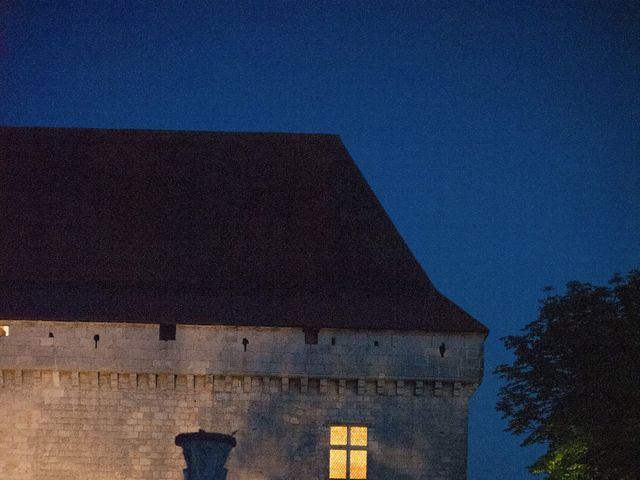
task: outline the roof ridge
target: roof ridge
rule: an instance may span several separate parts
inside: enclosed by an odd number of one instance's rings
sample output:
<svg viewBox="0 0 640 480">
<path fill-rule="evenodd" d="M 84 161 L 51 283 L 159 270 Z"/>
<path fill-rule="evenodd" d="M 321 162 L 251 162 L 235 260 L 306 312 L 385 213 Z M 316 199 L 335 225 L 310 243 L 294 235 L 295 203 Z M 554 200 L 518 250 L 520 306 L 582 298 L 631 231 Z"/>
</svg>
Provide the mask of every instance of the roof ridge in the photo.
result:
<svg viewBox="0 0 640 480">
<path fill-rule="evenodd" d="M 340 139 L 339 134 L 334 133 L 312 132 L 265 131 L 259 130 L 254 131 L 208 130 L 187 130 L 171 129 L 135 128 L 85 127 L 51 126 L 30 126 L 8 125 L 0 125 L 0 129 L 33 130 L 89 131 L 99 132 L 103 132 L 158 133 L 209 135 L 222 135 L 229 136 L 238 135 L 277 136 L 281 136 L 286 137 L 290 136 L 311 137 L 327 137 Z"/>
</svg>

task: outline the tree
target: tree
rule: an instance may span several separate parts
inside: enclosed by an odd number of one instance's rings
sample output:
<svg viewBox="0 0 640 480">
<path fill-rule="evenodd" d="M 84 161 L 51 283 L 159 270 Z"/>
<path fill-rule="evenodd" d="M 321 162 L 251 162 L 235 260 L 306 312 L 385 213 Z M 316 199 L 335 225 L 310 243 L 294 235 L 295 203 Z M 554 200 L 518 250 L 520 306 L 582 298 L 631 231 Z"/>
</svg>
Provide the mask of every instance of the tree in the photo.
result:
<svg viewBox="0 0 640 480">
<path fill-rule="evenodd" d="M 640 478 L 640 271 L 636 270 L 623 277 L 616 275 L 605 288 L 578 282 L 568 283 L 565 295 L 552 295 L 542 300 L 538 318 L 524 327 L 522 335 L 502 338 L 505 346 L 514 353 L 515 359 L 511 365 L 501 364 L 495 372 L 506 381 L 499 393 L 497 408 L 508 421 L 507 432 L 526 435 L 523 445 L 539 443 L 547 445 L 547 452 L 528 468 L 531 472 L 545 474 L 547 479 L 596 480 L 628 480 Z"/>
</svg>

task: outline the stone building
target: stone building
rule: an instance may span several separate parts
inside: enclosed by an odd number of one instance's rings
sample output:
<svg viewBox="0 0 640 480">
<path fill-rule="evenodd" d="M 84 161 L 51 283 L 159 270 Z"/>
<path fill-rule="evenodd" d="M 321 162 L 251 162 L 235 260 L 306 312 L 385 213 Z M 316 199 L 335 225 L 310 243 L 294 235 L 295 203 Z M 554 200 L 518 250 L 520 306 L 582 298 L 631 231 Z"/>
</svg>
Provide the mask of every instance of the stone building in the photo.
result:
<svg viewBox="0 0 640 480">
<path fill-rule="evenodd" d="M 230 480 L 357 479 L 384 480 L 458 480 L 466 478 L 467 403 L 482 378 L 485 327 L 437 291 L 408 248 L 336 135 L 176 132 L 37 128 L 0 128 L 0 399 L 4 420 L 0 424 L 0 477 L 5 480 L 56 480 L 181 479 L 184 462 L 174 436 L 199 429 L 234 434 L 238 442 L 227 464 Z"/>
</svg>

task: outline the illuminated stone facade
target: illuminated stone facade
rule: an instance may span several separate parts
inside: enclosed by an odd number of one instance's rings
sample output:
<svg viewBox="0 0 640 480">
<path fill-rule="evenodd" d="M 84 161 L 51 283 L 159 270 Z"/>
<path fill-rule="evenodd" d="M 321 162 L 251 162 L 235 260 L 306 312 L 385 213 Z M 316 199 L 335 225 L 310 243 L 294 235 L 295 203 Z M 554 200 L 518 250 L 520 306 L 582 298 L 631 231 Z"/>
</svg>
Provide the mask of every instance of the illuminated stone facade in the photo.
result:
<svg viewBox="0 0 640 480">
<path fill-rule="evenodd" d="M 5 418 L 0 427 L 0 470 L 6 480 L 119 479 L 182 479 L 183 456 L 172 440 L 179 433 L 201 429 L 235 434 L 238 442 L 228 462 L 229 480 L 329 479 L 329 434 L 331 425 L 365 425 L 369 429 L 367 479 L 430 480 L 460 480 L 466 478 L 467 402 L 481 380 L 483 334 L 447 335 L 415 332 L 320 330 L 317 345 L 306 344 L 302 329 L 178 325 L 175 341 L 160 341 L 158 325 L 101 323 L 9 321 L 10 335 L 0 339 L 0 398 Z M 444 358 L 438 348 L 445 343 Z"/>
</svg>

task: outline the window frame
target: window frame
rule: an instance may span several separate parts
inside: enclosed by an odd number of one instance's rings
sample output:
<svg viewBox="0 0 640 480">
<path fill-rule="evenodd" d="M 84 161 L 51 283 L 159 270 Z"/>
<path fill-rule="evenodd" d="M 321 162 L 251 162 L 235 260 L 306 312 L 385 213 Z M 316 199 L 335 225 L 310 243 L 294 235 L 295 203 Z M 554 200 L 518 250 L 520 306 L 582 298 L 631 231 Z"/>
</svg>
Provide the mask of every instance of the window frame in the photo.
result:
<svg viewBox="0 0 640 480">
<path fill-rule="evenodd" d="M 369 425 L 360 423 L 331 423 L 329 426 L 329 457 L 328 474 L 327 478 L 330 480 L 366 480 L 369 478 L 368 474 L 369 452 Z M 351 476 L 351 453 L 354 451 L 365 452 L 365 474 L 364 479 L 353 479 Z M 331 477 L 331 452 L 335 450 L 345 451 L 345 477 Z M 332 443 L 331 434 L 332 427 L 342 427 L 347 429 L 347 433 L 346 444 L 342 445 Z M 352 445 L 352 428 L 366 428 L 366 440 L 365 445 Z"/>
</svg>

